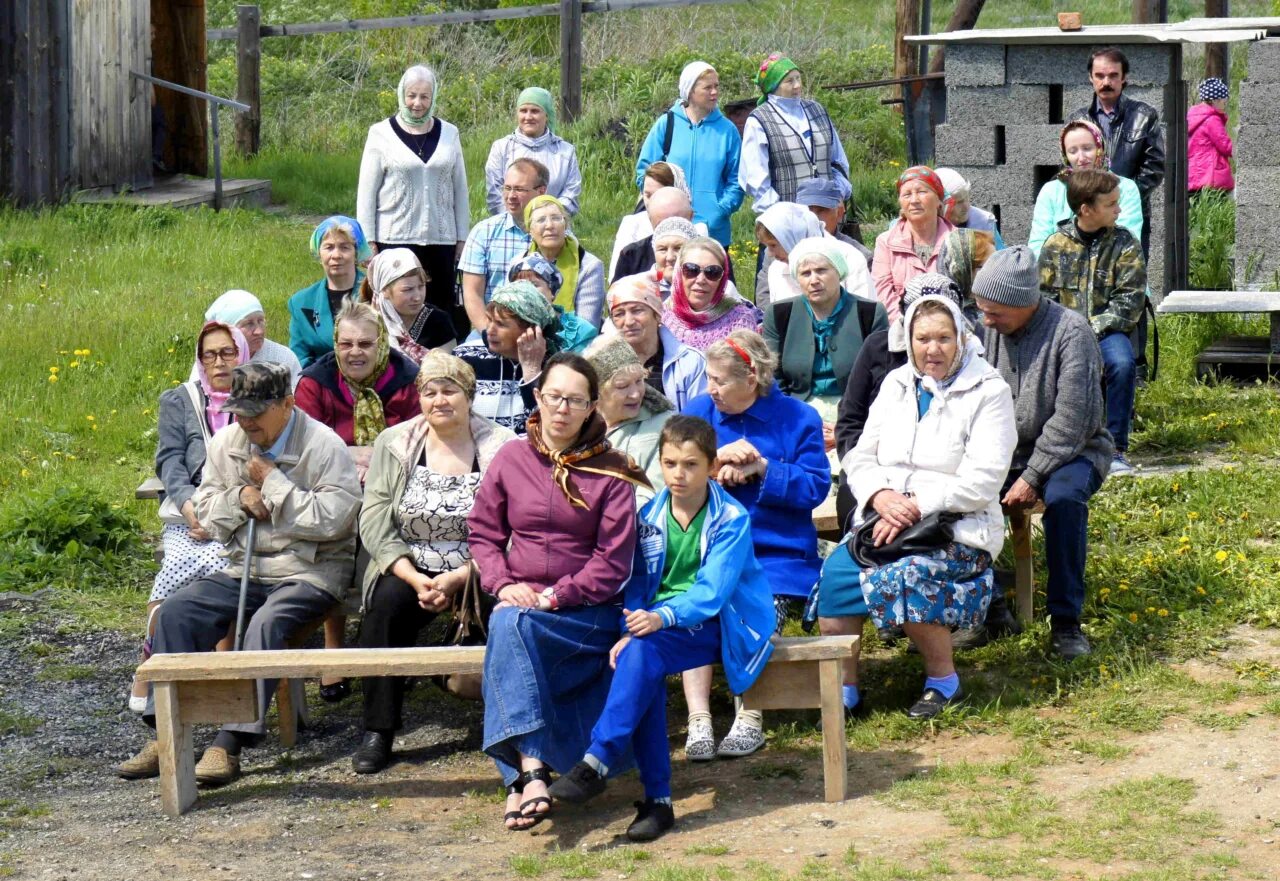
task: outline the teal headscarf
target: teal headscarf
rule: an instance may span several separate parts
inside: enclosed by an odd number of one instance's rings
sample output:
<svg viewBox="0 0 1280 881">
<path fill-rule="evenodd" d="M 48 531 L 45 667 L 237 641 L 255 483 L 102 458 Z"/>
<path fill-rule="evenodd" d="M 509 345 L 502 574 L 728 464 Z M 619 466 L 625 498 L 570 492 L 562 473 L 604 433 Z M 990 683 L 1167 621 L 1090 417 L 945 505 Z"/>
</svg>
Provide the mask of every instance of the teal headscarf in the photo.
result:
<svg viewBox="0 0 1280 881">
<path fill-rule="evenodd" d="M 350 217 L 339 215 L 334 215 L 325 219 L 314 229 L 310 243 L 312 255 L 318 258 L 320 246 L 324 238 L 332 229 L 336 228 L 346 233 L 352 240 L 355 246 L 357 263 L 363 263 L 371 259 L 372 253 L 365 235 L 358 221 Z"/>
<path fill-rule="evenodd" d="M 398 115 L 402 121 L 415 126 L 424 125 L 433 117 L 439 93 L 438 82 L 435 74 L 432 69 L 424 65 L 414 65 L 407 69 L 398 83 L 396 91 L 399 107 Z M 420 117 L 413 115 L 406 104 L 405 97 L 405 90 L 410 83 L 426 82 L 430 83 L 432 91 L 431 104 L 426 114 Z"/>
<path fill-rule="evenodd" d="M 540 87 L 527 87 L 519 94 L 516 104 L 516 108 L 526 104 L 531 104 L 541 107 L 547 115 L 547 130 L 553 133 L 556 125 L 556 115 L 554 99 L 549 91 Z"/>
</svg>

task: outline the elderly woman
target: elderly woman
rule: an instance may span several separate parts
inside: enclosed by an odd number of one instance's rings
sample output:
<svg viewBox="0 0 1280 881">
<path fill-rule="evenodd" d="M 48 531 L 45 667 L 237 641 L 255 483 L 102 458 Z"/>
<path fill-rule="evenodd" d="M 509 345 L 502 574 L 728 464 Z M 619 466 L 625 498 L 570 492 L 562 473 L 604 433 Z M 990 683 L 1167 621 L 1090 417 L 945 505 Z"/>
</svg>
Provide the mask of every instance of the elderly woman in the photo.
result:
<svg viewBox="0 0 1280 881">
<path fill-rule="evenodd" d="M 830 494 L 831 470 L 824 448 L 822 421 L 815 409 L 783 393 L 774 379 L 778 361 L 758 333 L 737 329 L 707 349 L 708 394 L 691 401 L 684 414 L 704 418 L 716 429 L 719 470 L 715 478 L 750 513 L 755 554 L 773 589 L 780 630 L 789 608 L 802 602 L 818 579 L 820 568 L 812 511 Z M 750 754 L 764 743 L 760 714 L 740 711 L 728 736 L 716 749 L 707 704 L 711 681 L 710 667 L 685 673 L 685 693 L 690 712 L 686 752 L 691 761 Z"/>
<path fill-rule="evenodd" d="M 565 311 L 562 307 L 555 305 L 555 299 L 563 284 L 563 276 L 555 266 L 541 254 L 536 253 L 523 256 L 513 261 L 508 271 L 508 281 L 527 281 L 539 290 L 553 307 L 559 320 L 559 328 L 555 333 L 558 350 L 579 353 L 599 335 L 599 330 L 575 313 Z"/>
<path fill-rule="evenodd" d="M 464 159 L 457 127 L 434 116 L 439 92 L 438 78 L 429 67 L 418 65 L 407 68 L 397 87 L 398 112 L 370 127 L 361 162 L 357 193 L 357 218 L 377 250 L 404 246 L 415 252 L 428 278 L 427 302 L 440 309 L 451 312 L 455 306 L 455 271 L 470 227 L 468 192 Z"/>
<path fill-rule="evenodd" d="M 911 304 L 905 317 L 909 362 L 886 376 L 856 447 L 845 460 L 845 472 L 856 500 L 856 528 L 877 551 L 857 575 L 867 610 L 878 627 L 901 625 L 923 657 L 926 676 L 922 697 L 907 711 L 910 718 L 931 719 L 963 696 L 952 658 L 951 629 L 981 623 L 993 591 L 992 561 L 1002 546 L 1004 528 L 999 496 L 1017 440 L 1012 396 L 1006 383 L 985 360 L 956 303 L 947 297 L 925 296 Z M 923 522 L 922 529 L 936 522 L 910 553 L 893 553 L 893 541 L 906 530 Z"/>
<path fill-rule="evenodd" d="M 1233 143 L 1227 131 L 1229 90 L 1227 84 L 1218 77 L 1210 77 L 1201 83 L 1198 90 L 1200 101 L 1187 110 L 1188 151 L 1188 192 L 1195 193 L 1205 190 L 1218 190 L 1230 193 L 1235 187 L 1230 161 L 1233 154 Z"/>
<path fill-rule="evenodd" d="M 454 354 L 470 365 L 478 378 L 473 407 L 477 415 L 489 419 L 519 435 L 524 435 L 527 416 L 535 407 L 534 384 L 542 373 L 544 360 L 557 351 L 555 338 L 559 325 L 557 314 L 540 291 L 527 281 L 515 281 L 499 287 L 486 307 L 487 326 L 477 339 L 469 340 L 455 349 Z"/>
<path fill-rule="evenodd" d="M 742 140 L 737 128 L 718 108 L 720 80 L 715 68 L 703 61 L 694 61 L 684 66 L 679 81 L 679 99 L 652 126 L 642 146 L 636 170 L 637 186 L 644 185 L 646 168 L 655 161 L 672 161 L 686 172 L 692 194 L 695 221 L 705 223 L 710 235 L 726 247 L 731 243 L 730 218 L 743 202 L 743 192 L 738 180 Z"/>
<path fill-rule="evenodd" d="M 928 166 L 914 166 L 905 170 L 898 178 L 897 185 L 901 222 L 894 223 L 876 239 L 872 270 L 876 296 L 885 307 L 891 321 L 898 317 L 906 283 L 916 275 L 936 270 L 938 255 L 943 240 L 955 227 L 941 216 L 945 188 L 936 173 Z"/>
<path fill-rule="evenodd" d="M 935 171 L 944 186 L 943 217 L 957 228 L 986 232 L 992 237 L 996 249 L 1003 249 L 1006 245 L 999 231 L 998 221 L 993 213 L 972 204 L 971 183 L 953 168 L 939 167 Z"/>
<path fill-rule="evenodd" d="M 597 373 L 600 384 L 599 412 L 606 422 L 608 440 L 614 448 L 628 454 L 645 473 L 653 489 L 636 487 L 637 509 L 652 498 L 655 490 L 664 484 L 660 458 L 659 438 L 663 425 L 675 412 L 674 406 L 664 395 L 647 382 L 649 371 L 630 346 L 620 337 L 606 337 L 596 342 L 587 350 L 587 358 Z"/>
<path fill-rule="evenodd" d="M 589 746 L 591 729 L 604 704 L 609 684 L 609 652 L 617 638 L 621 593 L 630 574 L 636 546 L 635 488 L 648 482 L 625 455 L 610 448 L 605 421 L 596 410 L 600 387 L 594 369 L 582 357 L 562 352 L 551 359 L 539 379 L 537 411 L 529 417 L 527 440 L 505 445 L 495 457 L 477 495 L 469 521 L 471 553 L 479 567 L 482 589 L 501 600 L 490 621 L 483 679 L 485 714 L 483 748 L 495 761 L 509 792 L 504 820 L 509 829 L 528 829 L 543 820 L 552 806 L 547 791 L 551 771 L 566 772 Z"/>
<path fill-rule="evenodd" d="M 292 294 L 288 302 L 290 342 L 289 346 L 304 368 L 333 349 L 333 320 L 345 303 L 358 299 L 358 288 L 363 276 L 357 265 L 366 261 L 373 255 L 360 224 L 350 217 L 334 215 L 321 222 L 313 231 L 310 244 L 312 255 L 318 259 L 325 273 L 325 278 Z"/>
<path fill-rule="evenodd" d="M 419 364 L 431 349 L 452 350 L 457 343 L 457 334 L 449 313 L 426 302 L 427 276 L 414 252 L 406 248 L 389 248 L 377 254 L 369 264 L 367 276 L 361 286 L 359 301 L 370 305 L 382 316 L 392 348 Z"/>
<path fill-rule="evenodd" d="M 865 260 L 854 246 L 838 240 L 827 232 L 822 220 L 804 206 L 787 202 L 775 203 L 758 217 L 755 228 L 757 240 L 772 259 L 757 277 L 756 302 L 762 306 L 799 297 L 802 292 L 790 269 L 790 253 L 802 240 L 815 239 L 828 241 L 832 249 L 841 253 L 846 270 L 840 278 L 845 290 L 855 297 L 874 299 L 874 290 Z"/>
<path fill-rule="evenodd" d="M 563 283 L 554 303 L 565 311 L 574 313 L 598 329 L 601 323 L 604 294 L 604 267 L 600 260 L 586 250 L 569 230 L 570 215 L 562 202 L 553 196 L 539 195 L 530 200 L 524 210 L 525 225 L 532 239 L 529 254 L 540 254 L 554 264 L 563 277 Z"/>
<path fill-rule="evenodd" d="M 296 387 L 302 368 L 297 356 L 288 347 L 267 338 L 267 321 L 263 307 L 257 297 L 245 290 L 234 289 L 227 291 L 216 299 L 205 312 L 205 320 L 218 322 L 237 327 L 247 340 L 251 361 L 278 363 L 289 368 L 292 384 Z M 193 365 L 189 381 L 199 381 L 199 363 Z"/>
<path fill-rule="evenodd" d="M 1043 185 L 1036 199 L 1027 245 L 1037 256 L 1048 237 L 1054 234 L 1059 223 L 1074 216 L 1066 197 L 1066 180 L 1074 170 L 1085 169 L 1111 170 L 1101 129 L 1091 121 L 1080 118 L 1064 125 L 1059 136 L 1063 166 L 1056 177 Z M 1117 176 L 1119 181 L 1120 213 L 1117 225 L 1128 230 L 1140 241 L 1143 222 L 1142 202 L 1137 184 L 1128 178 Z"/>
<path fill-rule="evenodd" d="M 686 242 L 679 253 L 679 271 L 674 282 L 671 297 L 663 308 L 662 322 L 680 342 L 702 351 L 736 329 L 743 328 L 758 331 L 764 317 L 756 306 L 741 299 L 728 291 L 728 255 L 717 241 L 708 237 L 697 237 Z"/>
<path fill-rule="evenodd" d="M 502 189 L 506 172 L 511 162 L 520 158 L 532 158 L 548 168 L 549 176 L 546 192 L 562 201 L 570 215 L 578 214 L 582 185 L 582 177 L 578 164 L 575 147 L 555 134 L 556 121 L 555 102 L 549 90 L 531 86 L 520 93 L 516 101 L 515 132 L 498 139 L 492 145 L 485 165 L 486 203 L 490 216 L 505 211 Z"/>
<path fill-rule="evenodd" d="M 640 197 L 634 212 L 623 217 L 616 233 L 608 269 L 609 277 L 613 278 L 618 261 L 625 247 L 651 236 L 655 229 L 648 212 L 649 200 L 658 190 L 671 187 L 679 190 L 687 196 L 692 204 L 692 193 L 688 186 L 684 172 L 679 166 L 663 161 L 658 161 L 647 166 L 642 177 Z"/>
<path fill-rule="evenodd" d="M 200 329 L 195 348 L 197 378 L 162 393 L 159 401 L 158 438 L 155 460 L 156 473 L 164 485 L 164 499 L 160 511 L 164 557 L 149 599 L 147 634 L 143 644 L 142 661 L 149 657 L 154 614 L 162 602 L 185 585 L 220 571 L 226 565 L 222 547 L 200 526 L 191 500 L 198 486 L 211 434 L 228 425 L 232 417 L 220 409 L 230 394 L 232 369 L 249 361 L 249 346 L 243 333 L 234 324 L 210 320 Z M 129 703 L 133 712 L 144 713 L 147 699 L 147 684 L 135 680 Z"/>
<path fill-rule="evenodd" d="M 619 335 L 633 350 L 640 361 L 648 370 L 647 383 L 681 410 L 695 397 L 706 391 L 705 359 L 699 351 L 683 343 L 662 323 L 663 303 L 658 287 L 648 276 L 631 276 L 620 280 L 610 288 L 608 300 L 610 320 Z"/>
<path fill-rule="evenodd" d="M 842 279 L 847 273 L 846 257 L 833 239 L 816 238 L 803 240 L 790 253 L 789 265 L 792 277 L 802 292 L 801 298 L 775 303 L 765 312 L 764 339 L 779 360 L 778 382 L 783 392 L 808 403 L 822 416 L 825 444 L 828 451 L 835 447 L 835 427 L 837 406 L 851 371 L 865 340 L 875 331 L 888 328 L 888 321 L 883 307 L 875 301 L 852 296 L 842 285 Z"/>
<path fill-rule="evenodd" d="M 940 250 L 937 265 L 938 272 L 955 283 L 962 309 L 967 320 L 976 328 L 981 325 L 981 315 L 974 300 L 973 291 L 973 281 L 980 269 L 996 250 L 994 236 L 989 232 L 958 228 L 947 235 Z M 908 292 L 912 288 L 908 282 Z"/>
<path fill-rule="evenodd" d="M 853 194 L 849 179 L 849 163 L 838 134 L 825 108 L 817 102 L 803 97 L 802 73 L 792 61 L 779 53 L 772 53 L 761 63 L 755 81 L 762 94 L 744 126 L 742 157 L 739 176 L 742 187 L 753 199 L 753 209 L 758 215 L 777 202 L 796 202 L 798 181 L 808 177 L 830 178 L 838 185 L 842 202 Z"/>
<path fill-rule="evenodd" d="M 415 383 L 422 414 L 381 433 L 376 440 L 366 480 L 360 523 L 361 542 L 368 557 L 362 577 L 362 619 L 358 643 L 361 648 L 405 647 L 414 645 L 421 630 L 450 606 L 453 598 L 464 588 L 472 571 L 467 525 L 483 475 L 503 444 L 515 437 L 510 431 L 472 414 L 476 382 L 472 368 L 454 356 L 434 351 L 425 354 Z M 378 773 L 389 764 L 395 731 L 401 727 L 405 679 L 399 677 L 364 678 L 364 736 L 351 761 L 356 774 Z"/>
</svg>

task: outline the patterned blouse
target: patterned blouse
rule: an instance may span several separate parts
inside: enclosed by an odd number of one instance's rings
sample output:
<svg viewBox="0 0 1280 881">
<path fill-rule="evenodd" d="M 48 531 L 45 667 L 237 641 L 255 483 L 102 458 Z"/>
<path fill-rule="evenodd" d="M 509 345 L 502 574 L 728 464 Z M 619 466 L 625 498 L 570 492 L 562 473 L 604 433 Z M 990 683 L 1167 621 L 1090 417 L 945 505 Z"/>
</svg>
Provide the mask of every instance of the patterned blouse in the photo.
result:
<svg viewBox="0 0 1280 881">
<path fill-rule="evenodd" d="M 397 510 L 396 519 L 402 536 L 409 545 L 417 570 L 437 574 L 458 568 L 470 559 L 467 519 L 471 512 L 481 477 L 477 461 L 473 462 L 471 473 L 463 475 L 447 475 L 433 471 L 423 458 L 411 473 Z"/>
</svg>

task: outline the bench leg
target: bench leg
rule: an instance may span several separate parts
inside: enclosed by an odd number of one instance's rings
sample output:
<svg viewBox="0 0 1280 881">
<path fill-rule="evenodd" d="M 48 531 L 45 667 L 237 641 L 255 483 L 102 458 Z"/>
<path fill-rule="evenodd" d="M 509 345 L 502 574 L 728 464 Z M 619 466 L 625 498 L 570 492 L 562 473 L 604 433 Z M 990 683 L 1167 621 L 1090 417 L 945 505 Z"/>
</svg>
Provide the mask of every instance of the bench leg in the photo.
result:
<svg viewBox="0 0 1280 881">
<path fill-rule="evenodd" d="M 1015 569 L 1015 599 L 1018 618 L 1025 623 L 1033 620 L 1034 584 L 1032 536 L 1030 515 L 1024 513 L 1010 514 L 1010 524 L 1012 537 Z"/>
<path fill-rule="evenodd" d="M 191 726 L 181 721 L 180 710 L 176 682 L 153 682 L 153 690 L 156 714 L 156 728 L 158 740 L 162 807 L 166 815 L 176 817 L 185 812 L 198 799 L 194 767 L 194 752 Z"/>
<path fill-rule="evenodd" d="M 838 802 L 846 799 L 848 786 L 845 714 L 842 697 L 842 662 L 838 659 L 819 661 L 820 696 L 822 719 L 825 798 L 826 802 Z"/>
<path fill-rule="evenodd" d="M 282 679 L 278 681 L 276 697 L 279 723 L 279 738 L 282 746 L 286 748 L 292 748 L 297 744 L 298 724 L 298 707 L 294 699 L 294 681 L 301 682 L 301 680 Z"/>
</svg>

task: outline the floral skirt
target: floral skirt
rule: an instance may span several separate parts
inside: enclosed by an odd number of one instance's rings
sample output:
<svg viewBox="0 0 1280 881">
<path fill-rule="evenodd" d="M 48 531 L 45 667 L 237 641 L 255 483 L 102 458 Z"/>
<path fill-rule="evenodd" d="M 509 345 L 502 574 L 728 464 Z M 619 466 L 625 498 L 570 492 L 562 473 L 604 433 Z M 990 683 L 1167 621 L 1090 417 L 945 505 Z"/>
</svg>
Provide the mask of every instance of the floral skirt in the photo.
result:
<svg viewBox="0 0 1280 881">
<path fill-rule="evenodd" d="M 961 628 L 975 627 L 983 622 L 993 593 L 994 577 L 989 553 L 963 544 L 953 543 L 947 547 L 925 554 L 907 556 L 890 564 L 861 572 L 860 581 L 869 613 L 878 628 L 901 625 L 905 623 L 932 624 Z"/>
</svg>

